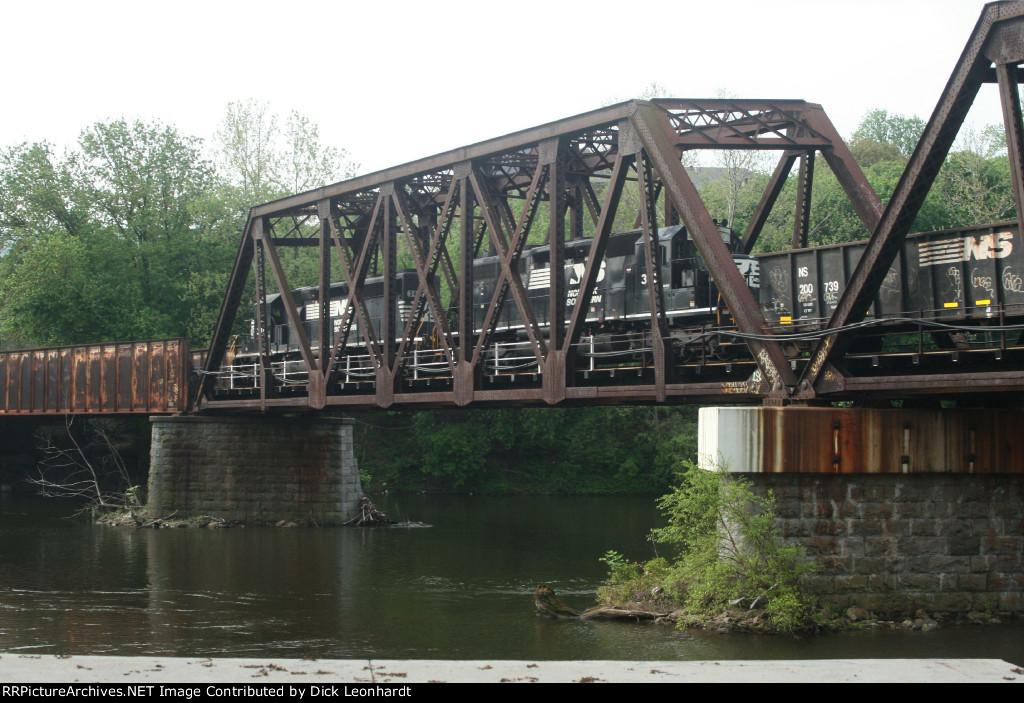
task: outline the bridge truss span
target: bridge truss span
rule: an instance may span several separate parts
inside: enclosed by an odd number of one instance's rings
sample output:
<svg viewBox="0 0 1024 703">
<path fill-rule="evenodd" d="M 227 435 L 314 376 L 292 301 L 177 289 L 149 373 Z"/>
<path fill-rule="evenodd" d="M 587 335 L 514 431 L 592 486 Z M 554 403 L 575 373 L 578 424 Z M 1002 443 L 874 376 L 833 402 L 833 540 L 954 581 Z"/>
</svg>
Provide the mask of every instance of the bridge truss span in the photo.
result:
<svg viewBox="0 0 1024 703">
<path fill-rule="evenodd" d="M 988 4 L 894 196 L 884 207 L 820 105 L 797 100 L 669 99 L 624 102 L 258 206 L 251 210 L 194 404 L 196 409 L 374 407 L 484 404 L 700 401 L 806 402 L 881 392 L 894 397 L 967 392 L 986 384 L 999 390 L 1022 389 L 1017 344 L 1000 303 L 988 319 L 1000 322 L 986 346 L 941 348 L 929 359 L 922 348 L 911 374 L 882 354 L 866 354 L 852 342 L 902 248 L 911 223 L 981 83 L 996 79 L 1004 105 L 1018 213 L 1022 199 L 1021 118 L 1016 76 L 1024 40 L 1022 3 Z M 796 167 L 793 247 L 806 248 L 815 158 L 825 160 L 861 220 L 868 243 L 834 309 L 817 323 L 818 335 L 798 343 L 768 315 L 750 253 Z M 708 150 L 753 150 L 773 153 L 778 162 L 744 233 L 731 232 L 702 202 L 692 154 Z M 248 338 L 239 342 L 240 309 L 252 309 Z M 900 334 L 935 335 L 921 322 L 900 327 Z M 963 359 L 985 359 L 965 372 L 952 355 L 963 351 Z"/>
</svg>

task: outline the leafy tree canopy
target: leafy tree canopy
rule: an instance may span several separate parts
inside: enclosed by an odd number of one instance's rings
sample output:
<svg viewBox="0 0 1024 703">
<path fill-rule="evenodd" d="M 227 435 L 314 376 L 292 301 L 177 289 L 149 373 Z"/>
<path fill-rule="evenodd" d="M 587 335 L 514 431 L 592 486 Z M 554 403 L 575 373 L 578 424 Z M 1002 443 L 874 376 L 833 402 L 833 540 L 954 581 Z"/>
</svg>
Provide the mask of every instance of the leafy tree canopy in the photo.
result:
<svg viewBox="0 0 1024 703">
<path fill-rule="evenodd" d="M 907 116 L 894 113 L 890 114 L 887 110 L 876 108 L 866 113 L 851 138 L 851 150 L 866 142 L 871 142 L 892 147 L 903 157 L 908 157 L 915 148 L 925 127 L 925 122 L 917 116 Z"/>
</svg>

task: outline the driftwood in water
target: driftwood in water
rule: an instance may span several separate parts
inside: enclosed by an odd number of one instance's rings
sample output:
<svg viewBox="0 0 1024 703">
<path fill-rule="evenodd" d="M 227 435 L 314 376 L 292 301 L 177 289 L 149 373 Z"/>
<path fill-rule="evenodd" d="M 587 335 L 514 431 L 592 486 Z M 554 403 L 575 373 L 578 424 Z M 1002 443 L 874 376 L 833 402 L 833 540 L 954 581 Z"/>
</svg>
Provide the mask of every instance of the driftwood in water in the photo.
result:
<svg viewBox="0 0 1024 703">
<path fill-rule="evenodd" d="M 385 514 L 376 508 L 365 495 L 360 498 L 359 512 L 356 517 L 344 523 L 347 526 L 366 526 L 391 525 L 395 522 L 389 519 Z"/>
<path fill-rule="evenodd" d="M 602 606 L 593 607 L 581 613 L 563 603 L 557 596 L 552 588 L 547 585 L 541 585 L 536 590 L 534 596 L 535 606 L 539 614 L 557 618 L 606 619 L 625 619 L 636 620 L 645 619 L 654 620 L 658 618 L 665 617 L 668 613 L 657 613 L 649 611 Z"/>
<path fill-rule="evenodd" d="M 617 619 L 640 620 L 654 620 L 659 618 L 666 617 L 669 613 L 659 613 L 643 610 L 621 608 L 606 606 L 597 606 L 584 611 L 580 616 L 581 619 Z"/>
</svg>

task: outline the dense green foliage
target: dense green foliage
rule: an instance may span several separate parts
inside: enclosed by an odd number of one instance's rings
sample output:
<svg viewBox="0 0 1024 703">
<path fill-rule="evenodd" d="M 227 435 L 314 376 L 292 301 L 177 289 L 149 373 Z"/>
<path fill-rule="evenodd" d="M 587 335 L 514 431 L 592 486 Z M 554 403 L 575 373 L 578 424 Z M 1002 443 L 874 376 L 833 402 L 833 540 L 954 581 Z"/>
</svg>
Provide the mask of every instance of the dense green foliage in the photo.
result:
<svg viewBox="0 0 1024 703">
<path fill-rule="evenodd" d="M 763 607 L 777 629 L 789 630 L 809 624 L 815 601 L 804 592 L 803 579 L 813 571 L 813 564 L 805 558 L 801 547 L 784 543 L 775 522 L 774 499 L 770 492 L 765 496 L 756 496 L 747 480 L 721 472 L 708 471 L 689 463 L 680 483 L 673 491 L 660 499 L 659 506 L 670 524 L 652 534 L 652 540 L 679 548 L 679 556 L 672 570 L 670 591 L 692 612 L 715 613 L 732 606 Z"/>
<path fill-rule="evenodd" d="M 693 456 L 696 451 L 696 408 L 599 407 L 571 409 L 448 410 L 413 413 L 369 413 L 356 416 L 356 446 L 365 489 L 374 490 L 392 489 L 446 491 L 553 493 L 573 494 L 651 492 L 665 490 L 673 475 L 672 467 L 680 456 Z"/>
<path fill-rule="evenodd" d="M 814 598 L 804 590 L 803 581 L 815 569 L 800 547 L 784 543 L 776 523 L 773 495 L 757 496 L 746 479 L 721 471 L 707 471 L 688 461 L 677 485 L 657 502 L 669 524 L 653 532 L 650 539 L 675 551 L 673 559 L 660 557 L 641 565 L 611 551 L 602 560 L 609 566 L 609 578 L 597 595 L 606 605 L 653 598 L 660 600 L 693 616 L 714 615 L 731 610 L 762 610 L 772 630 L 792 630 L 812 625 L 815 606 Z M 678 621 L 685 626 L 685 616 Z"/>
<path fill-rule="evenodd" d="M 118 120 L 93 125 L 81 132 L 77 146 L 60 155 L 47 143 L 22 144 L 0 151 L 0 342 L 0 348 L 178 336 L 189 336 L 198 347 L 207 344 L 231 271 L 248 208 L 258 202 L 354 174 L 344 152 L 319 146 L 317 127 L 293 112 L 282 131 L 264 106 L 252 102 L 230 105 L 215 156 L 220 169 L 205 154 L 203 142 L 166 125 Z M 238 166 L 258 150 L 261 172 L 255 177 Z"/>
</svg>

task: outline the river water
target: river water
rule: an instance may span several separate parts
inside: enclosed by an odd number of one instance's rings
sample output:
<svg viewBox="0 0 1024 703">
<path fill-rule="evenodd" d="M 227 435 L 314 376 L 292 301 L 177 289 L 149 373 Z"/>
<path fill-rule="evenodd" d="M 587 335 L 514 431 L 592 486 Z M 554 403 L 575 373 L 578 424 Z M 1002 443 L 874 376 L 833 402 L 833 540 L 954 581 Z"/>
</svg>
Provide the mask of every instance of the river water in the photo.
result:
<svg viewBox="0 0 1024 703">
<path fill-rule="evenodd" d="M 486 659 L 629 659 L 652 660 L 772 659 L 884 657 L 992 657 L 1024 665 L 1024 623 L 995 626 L 944 626 L 934 633 L 864 632 L 798 637 L 679 632 L 667 627 L 601 622 L 554 621 L 536 617 L 531 596 L 538 584 L 549 583 L 568 604 L 589 607 L 606 568 L 598 559 L 610 548 L 641 560 L 653 555 L 644 535 L 659 522 L 651 497 L 592 498 L 437 496 L 391 496 L 374 499 L 392 518 L 423 521 L 434 526 L 416 529 L 352 528 L 310 529 L 261 528 L 143 530 L 101 527 L 66 518 L 66 503 L 0 494 L 0 651 L 12 653 L 348 658 Z"/>
</svg>

